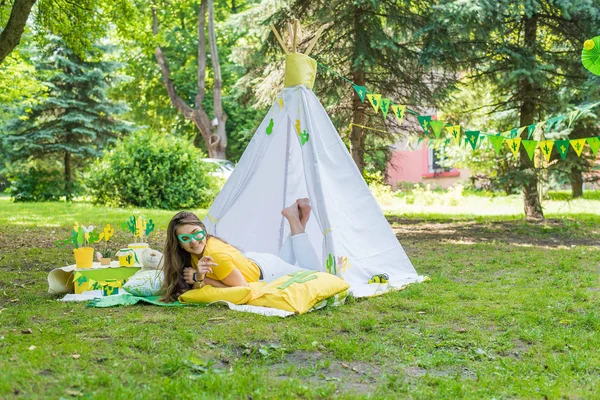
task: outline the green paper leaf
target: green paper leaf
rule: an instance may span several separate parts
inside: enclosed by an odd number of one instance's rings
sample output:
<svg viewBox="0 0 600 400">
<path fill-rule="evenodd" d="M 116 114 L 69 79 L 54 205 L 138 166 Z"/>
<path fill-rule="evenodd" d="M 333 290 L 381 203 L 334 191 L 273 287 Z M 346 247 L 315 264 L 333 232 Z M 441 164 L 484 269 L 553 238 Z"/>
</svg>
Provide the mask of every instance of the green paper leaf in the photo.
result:
<svg viewBox="0 0 600 400">
<path fill-rule="evenodd" d="M 418 121 L 423 129 L 426 135 L 429 135 L 429 131 L 431 119 L 431 116 L 424 116 L 418 115 L 420 116 L 417 116 Z"/>
<path fill-rule="evenodd" d="M 569 140 L 555 140 L 554 145 L 561 156 L 563 160 L 565 160 L 567 156 L 568 150 L 570 146 Z"/>
<path fill-rule="evenodd" d="M 271 135 L 273 131 L 274 122 L 273 118 L 271 118 L 268 127 L 266 129 L 266 133 L 267 135 Z"/>
<path fill-rule="evenodd" d="M 77 234 L 77 243 L 80 247 L 84 244 L 85 240 L 85 233 L 82 226 L 79 226 Z"/>
<path fill-rule="evenodd" d="M 435 120 L 431 120 L 430 123 L 430 125 L 437 139 L 438 138 L 439 138 L 441 131 L 443 128 L 445 124 L 445 122 L 443 121 Z"/>
<path fill-rule="evenodd" d="M 499 135 L 494 135 L 492 136 L 488 136 L 488 138 L 491 142 L 494 148 L 497 155 L 500 153 L 504 139 L 505 138 Z"/>
<path fill-rule="evenodd" d="M 364 102 L 366 93 L 366 89 L 365 86 L 363 86 L 353 85 L 353 87 L 359 97 L 364 104 Z"/>
<path fill-rule="evenodd" d="M 480 131 L 466 131 L 465 133 L 466 139 L 471 146 L 473 150 L 475 150 L 479 139 Z"/>
<path fill-rule="evenodd" d="M 525 149 L 531 161 L 533 158 L 534 153 L 538 142 L 535 140 L 522 140 L 521 143 L 522 145 Z"/>
<path fill-rule="evenodd" d="M 384 120 L 385 118 L 386 120 L 389 110 L 389 108 L 391 100 L 388 98 L 382 98 L 381 101 L 380 108 L 382 112 Z"/>
<path fill-rule="evenodd" d="M 588 137 L 587 140 L 588 144 L 590 147 L 594 156 L 596 156 L 600 147 L 600 138 L 598 137 Z"/>
</svg>

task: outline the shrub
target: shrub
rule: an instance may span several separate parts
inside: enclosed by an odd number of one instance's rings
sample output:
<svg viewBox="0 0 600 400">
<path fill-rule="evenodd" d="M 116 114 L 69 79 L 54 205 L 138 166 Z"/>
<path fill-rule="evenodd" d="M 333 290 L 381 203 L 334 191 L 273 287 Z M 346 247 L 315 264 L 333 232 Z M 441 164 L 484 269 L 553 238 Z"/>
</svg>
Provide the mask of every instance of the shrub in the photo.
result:
<svg viewBox="0 0 600 400">
<path fill-rule="evenodd" d="M 18 202 L 58 201 L 65 196 L 65 188 L 64 171 L 59 167 L 47 162 L 36 162 L 23 165 L 14 165 L 9 168 L 8 177 L 11 184 L 9 190 L 11 197 Z M 72 183 L 72 195 L 78 195 L 82 193 L 82 186 L 76 181 Z"/>
<path fill-rule="evenodd" d="M 188 142 L 170 135 L 161 135 L 143 131 L 130 135 L 121 141 L 111 150 L 105 152 L 102 158 L 92 165 L 87 172 L 86 188 L 94 203 L 121 206 L 129 205 L 147 208 L 176 209 L 208 207 L 216 195 L 218 189 L 216 180 L 209 174 L 211 167 L 200 161 L 204 153 Z"/>
</svg>

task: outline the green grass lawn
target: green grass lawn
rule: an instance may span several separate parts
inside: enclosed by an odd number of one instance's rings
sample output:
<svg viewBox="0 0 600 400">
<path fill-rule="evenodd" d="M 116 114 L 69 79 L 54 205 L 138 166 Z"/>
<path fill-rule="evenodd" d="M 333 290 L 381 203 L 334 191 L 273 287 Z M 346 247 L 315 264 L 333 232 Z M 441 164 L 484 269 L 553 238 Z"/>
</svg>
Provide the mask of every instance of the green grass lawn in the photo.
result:
<svg viewBox="0 0 600 400">
<path fill-rule="evenodd" d="M 220 307 L 165 308 L 146 305 L 106 309 L 88 308 L 82 303 L 63 303 L 47 293 L 47 274 L 53 268 L 72 263 L 72 252 L 54 246 L 54 241 L 67 236 L 74 219 L 85 224 L 118 224 L 134 211 L 154 219 L 158 228 L 149 243 L 156 249 L 163 244 L 166 225 L 174 212 L 155 210 L 111 209 L 80 203 L 15 204 L 0 198 L 0 398 L 194 398 L 431 398 L 442 399 L 469 398 L 600 398 L 600 216 L 598 200 L 582 200 L 575 211 L 564 212 L 568 203 L 556 201 L 556 211 L 547 210 L 547 221 L 533 224 L 523 221 L 512 199 L 495 198 L 492 203 L 465 197 L 465 203 L 481 205 L 457 214 L 431 207 L 406 214 L 400 209 L 389 208 L 388 220 L 419 273 L 430 277 L 430 281 L 378 297 L 353 301 L 341 307 L 283 319 L 236 312 Z M 497 204 L 506 207 L 507 213 L 488 215 L 484 210 Z M 128 240 L 122 233 L 116 242 L 126 244 Z"/>
</svg>

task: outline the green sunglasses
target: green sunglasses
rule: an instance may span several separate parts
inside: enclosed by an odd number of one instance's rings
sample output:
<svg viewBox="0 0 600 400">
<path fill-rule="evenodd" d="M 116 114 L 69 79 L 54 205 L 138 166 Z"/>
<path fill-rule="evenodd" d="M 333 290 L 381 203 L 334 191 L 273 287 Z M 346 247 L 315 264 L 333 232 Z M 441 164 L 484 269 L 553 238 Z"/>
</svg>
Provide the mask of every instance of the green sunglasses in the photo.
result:
<svg viewBox="0 0 600 400">
<path fill-rule="evenodd" d="M 183 234 L 177 235 L 178 238 L 180 242 L 184 243 L 188 243 L 192 241 L 192 240 L 201 241 L 205 238 L 206 234 L 205 230 L 201 230 L 197 232 L 192 234 Z"/>
</svg>

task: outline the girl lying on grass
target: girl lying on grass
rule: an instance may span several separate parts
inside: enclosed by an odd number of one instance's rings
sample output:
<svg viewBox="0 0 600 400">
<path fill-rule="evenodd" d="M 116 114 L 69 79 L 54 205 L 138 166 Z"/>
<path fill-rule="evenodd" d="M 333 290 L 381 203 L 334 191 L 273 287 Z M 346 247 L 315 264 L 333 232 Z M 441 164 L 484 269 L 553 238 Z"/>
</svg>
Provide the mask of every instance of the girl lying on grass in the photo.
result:
<svg viewBox="0 0 600 400">
<path fill-rule="evenodd" d="M 291 234 L 284 243 L 278 256 L 266 253 L 243 253 L 220 238 L 207 234 L 205 226 L 194 213 L 183 211 L 175 215 L 168 225 L 166 242 L 164 250 L 164 279 L 162 287 L 162 301 L 174 301 L 186 291 L 208 285 L 219 287 L 248 286 L 248 282 L 263 280 L 269 282 L 287 274 L 303 269 L 317 269 L 320 263 L 305 231 L 311 210 L 309 199 L 298 199 L 294 204 L 282 210 L 282 215 L 288 220 Z M 296 261 L 300 267 L 295 267 Z"/>
</svg>

